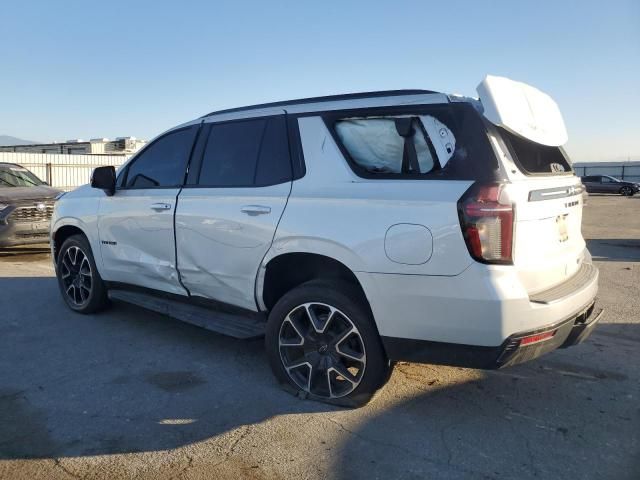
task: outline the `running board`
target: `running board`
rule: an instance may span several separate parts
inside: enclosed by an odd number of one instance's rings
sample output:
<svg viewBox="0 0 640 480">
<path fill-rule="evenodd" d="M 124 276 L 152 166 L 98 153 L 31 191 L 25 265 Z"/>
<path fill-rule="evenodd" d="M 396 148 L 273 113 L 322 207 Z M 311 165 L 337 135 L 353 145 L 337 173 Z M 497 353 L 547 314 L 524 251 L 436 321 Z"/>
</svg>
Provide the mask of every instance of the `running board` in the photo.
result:
<svg viewBox="0 0 640 480">
<path fill-rule="evenodd" d="M 224 312 L 210 309 L 201 306 L 139 292 L 123 290 L 108 290 L 109 299 L 128 303 L 169 316 L 176 319 L 222 334 L 241 339 L 246 339 L 264 336 L 266 323 L 266 319 L 263 314 L 255 313 L 240 314 Z"/>
</svg>

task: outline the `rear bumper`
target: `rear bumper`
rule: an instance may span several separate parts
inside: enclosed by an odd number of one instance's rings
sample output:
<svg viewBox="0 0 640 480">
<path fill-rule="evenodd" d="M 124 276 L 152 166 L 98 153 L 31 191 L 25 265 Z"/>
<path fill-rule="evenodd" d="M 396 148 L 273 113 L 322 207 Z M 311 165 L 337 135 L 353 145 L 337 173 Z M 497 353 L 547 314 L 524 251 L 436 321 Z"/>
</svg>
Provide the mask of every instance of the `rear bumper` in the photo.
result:
<svg viewBox="0 0 640 480">
<path fill-rule="evenodd" d="M 389 337 L 494 348 L 501 345 L 509 338 L 519 333 L 539 330 L 569 320 L 593 303 L 598 291 L 598 270 L 587 261 L 587 265 L 567 281 L 549 290 L 532 295 L 526 290 L 514 268 L 510 266 L 473 264 L 458 276 L 433 276 L 386 274 L 356 272 L 371 307 L 380 335 Z"/>
<path fill-rule="evenodd" d="M 496 347 L 460 344 L 389 337 L 383 336 L 382 339 L 387 355 L 391 360 L 448 365 L 471 368 L 488 369 L 495 369 L 522 363 L 537 358 L 558 348 L 564 348 L 581 343 L 589 336 L 602 316 L 603 310 L 596 307 L 594 302 L 575 312 L 568 319 L 539 328 L 511 335 L 500 345 Z M 545 339 L 528 344 L 522 342 L 533 337 L 545 337 Z"/>
</svg>

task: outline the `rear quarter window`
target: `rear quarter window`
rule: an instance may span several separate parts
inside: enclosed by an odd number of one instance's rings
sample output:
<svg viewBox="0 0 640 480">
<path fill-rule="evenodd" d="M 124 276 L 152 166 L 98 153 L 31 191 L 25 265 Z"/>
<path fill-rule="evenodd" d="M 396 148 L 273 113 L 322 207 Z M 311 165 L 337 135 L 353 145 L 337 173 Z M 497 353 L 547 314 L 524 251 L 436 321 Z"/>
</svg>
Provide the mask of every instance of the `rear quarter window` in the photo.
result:
<svg viewBox="0 0 640 480">
<path fill-rule="evenodd" d="M 337 136 L 353 161 L 361 168 L 369 173 L 412 174 L 426 174 L 439 167 L 433 146 L 423 127 L 419 117 L 368 117 L 363 118 L 350 118 L 337 120 L 334 126 Z"/>
<path fill-rule="evenodd" d="M 488 139 L 487 130 L 481 116 L 470 103 L 461 102 L 448 104 L 387 107 L 376 107 L 324 113 L 323 119 L 334 140 L 352 170 L 360 177 L 371 179 L 409 179 L 413 180 L 430 179 L 469 180 L 484 181 L 497 180 L 500 174 L 497 160 Z"/>
</svg>

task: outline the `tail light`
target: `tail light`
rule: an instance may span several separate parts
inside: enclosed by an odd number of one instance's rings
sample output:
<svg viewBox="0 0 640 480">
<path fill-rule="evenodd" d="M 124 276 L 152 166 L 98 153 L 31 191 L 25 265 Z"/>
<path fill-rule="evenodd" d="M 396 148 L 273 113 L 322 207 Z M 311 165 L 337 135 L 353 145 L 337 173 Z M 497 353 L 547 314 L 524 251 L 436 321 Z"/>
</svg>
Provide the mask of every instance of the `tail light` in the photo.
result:
<svg viewBox="0 0 640 480">
<path fill-rule="evenodd" d="M 503 184 L 474 184 L 462 197 L 458 203 L 459 217 L 463 235 L 470 254 L 474 259 L 482 263 L 497 264 L 513 264 L 512 256 L 514 232 L 514 205 L 501 199 Z"/>
</svg>

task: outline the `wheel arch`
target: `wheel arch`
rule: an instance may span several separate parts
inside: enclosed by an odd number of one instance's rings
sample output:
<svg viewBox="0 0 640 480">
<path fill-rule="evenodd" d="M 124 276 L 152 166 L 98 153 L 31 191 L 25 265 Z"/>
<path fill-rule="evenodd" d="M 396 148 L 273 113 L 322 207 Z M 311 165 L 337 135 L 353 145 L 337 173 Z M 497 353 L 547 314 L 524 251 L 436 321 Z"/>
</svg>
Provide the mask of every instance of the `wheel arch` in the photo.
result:
<svg viewBox="0 0 640 480">
<path fill-rule="evenodd" d="M 54 263 L 55 261 L 56 263 L 60 249 L 65 240 L 74 235 L 78 235 L 79 234 L 85 236 L 88 240 L 88 237 L 83 229 L 76 225 L 72 224 L 66 224 L 59 227 L 52 233 L 51 240 L 51 246 Z"/>
<path fill-rule="evenodd" d="M 270 310 L 283 295 L 295 287 L 311 280 L 320 279 L 334 279 L 347 282 L 356 288 L 369 311 L 372 311 L 365 291 L 354 270 L 341 261 L 330 256 L 321 253 L 308 251 L 291 251 L 276 255 L 264 261 L 257 278 L 256 285 L 256 296 L 259 308 L 266 311 Z"/>
</svg>

